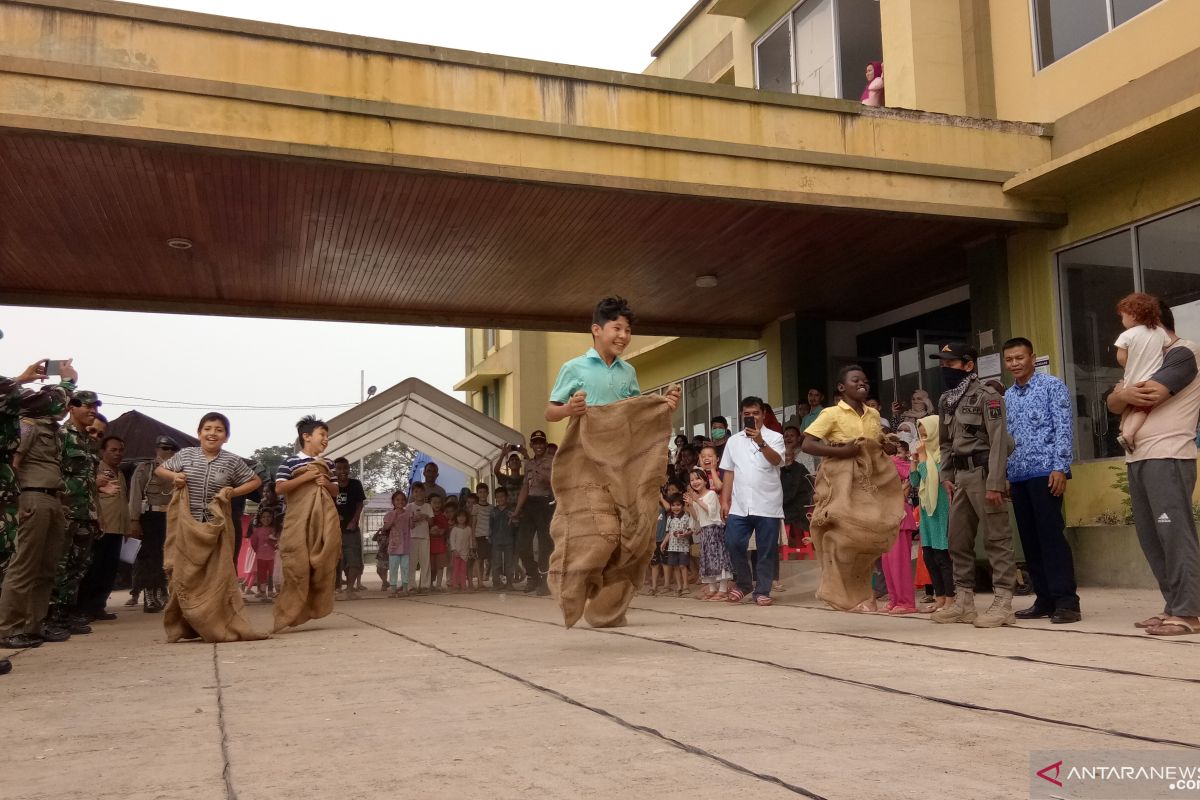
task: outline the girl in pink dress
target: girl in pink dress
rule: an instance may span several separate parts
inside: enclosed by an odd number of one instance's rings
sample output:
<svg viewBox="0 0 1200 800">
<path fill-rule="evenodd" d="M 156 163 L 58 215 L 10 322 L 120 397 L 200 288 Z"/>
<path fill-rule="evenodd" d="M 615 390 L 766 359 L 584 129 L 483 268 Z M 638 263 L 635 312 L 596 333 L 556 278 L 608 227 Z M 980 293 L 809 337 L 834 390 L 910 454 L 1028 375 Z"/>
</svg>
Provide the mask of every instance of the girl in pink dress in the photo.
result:
<svg viewBox="0 0 1200 800">
<path fill-rule="evenodd" d="M 889 600 L 886 610 L 892 614 L 905 614 L 916 613 L 914 577 L 911 553 L 913 532 L 917 530 L 917 524 L 907 492 L 904 501 L 904 515 L 897 538 L 892 548 L 881 557 L 883 572 L 889 595 Z M 911 457 L 907 443 L 895 437 L 890 437 L 898 451 L 892 457 L 903 486 L 908 487 L 911 468 Z"/>
</svg>

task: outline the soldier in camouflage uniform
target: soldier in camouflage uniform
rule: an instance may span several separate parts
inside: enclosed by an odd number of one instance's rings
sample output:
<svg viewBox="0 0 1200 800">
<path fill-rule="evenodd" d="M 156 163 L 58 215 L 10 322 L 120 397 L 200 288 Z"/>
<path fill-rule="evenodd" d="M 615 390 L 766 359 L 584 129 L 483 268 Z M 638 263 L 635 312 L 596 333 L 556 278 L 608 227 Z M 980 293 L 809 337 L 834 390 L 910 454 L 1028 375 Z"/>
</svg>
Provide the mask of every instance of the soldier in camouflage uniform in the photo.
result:
<svg viewBox="0 0 1200 800">
<path fill-rule="evenodd" d="M 64 500 L 67 522 L 66 545 L 56 573 L 47 620 L 48 625 L 66 629 L 73 634 L 84 634 L 92 632 L 87 619 L 76 611 L 79 585 L 90 564 L 94 542 L 100 537 L 96 472 L 99 465 L 99 448 L 89 429 L 96 421 L 96 410 L 101 404 L 94 391 L 78 390 L 72 396 L 69 409 L 69 419 L 62 429 L 62 473 L 65 486 Z"/>
<path fill-rule="evenodd" d="M 75 390 L 74 382 L 64 375 L 62 383 L 32 391 L 23 391 L 20 385 L 45 378 L 46 361 L 38 361 L 15 378 L 0 378 L 0 580 L 2 580 L 5 568 L 15 549 L 18 520 L 19 489 L 12 460 L 20 439 L 20 417 L 25 416 L 39 417 L 59 415 L 66 408 L 70 395 Z M 74 377 L 74 370 L 67 364 L 67 370 Z"/>
<path fill-rule="evenodd" d="M 66 377 L 60 385 L 43 387 L 35 391 L 23 392 L 22 384 L 46 378 L 47 361 L 42 360 L 31 365 L 19 375 L 13 378 L 0 377 L 0 582 L 2 582 L 6 566 L 15 551 L 19 518 L 19 502 L 20 490 L 12 461 L 20 440 L 20 418 L 27 414 L 39 415 L 61 413 L 74 389 L 74 371 L 67 362 L 65 371 L 72 379 Z M 9 659 L 0 659 L 0 675 L 7 674 L 12 668 Z"/>
</svg>

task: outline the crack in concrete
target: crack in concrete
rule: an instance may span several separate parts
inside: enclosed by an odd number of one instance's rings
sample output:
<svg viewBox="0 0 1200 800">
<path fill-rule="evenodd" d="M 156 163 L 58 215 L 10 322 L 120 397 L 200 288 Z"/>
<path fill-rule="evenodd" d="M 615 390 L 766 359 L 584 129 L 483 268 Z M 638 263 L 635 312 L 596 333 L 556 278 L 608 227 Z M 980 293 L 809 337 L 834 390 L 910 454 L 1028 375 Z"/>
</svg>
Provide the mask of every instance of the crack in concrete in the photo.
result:
<svg viewBox="0 0 1200 800">
<path fill-rule="evenodd" d="M 1200 751 L 1200 743 L 1154 737 L 1062 719 L 1037 715 L 1001 707 L 995 707 L 914 692 L 893 687 L 820 672 L 769 660 L 711 650 L 675 640 L 646 637 L 614 629 L 601 629 L 581 628 L 590 633 L 621 636 L 641 641 L 677 647 L 699 653 L 737 660 L 846 684 L 962 709 L 1003 715 L 1131 740 L 1182 747 Z M 450 608 L 503 617 L 535 624 L 561 627 L 560 623 L 534 619 L 466 606 L 410 599 L 406 601 L 435 607 Z"/>
<path fill-rule="evenodd" d="M 446 650 L 438 646 L 339 610 L 340 615 L 444 655 L 490 671 L 567 704 L 596 714 L 629 730 L 654 737 L 684 752 L 704 758 L 736 772 L 780 787 L 811 800 L 828 800 L 822 796 L 770 774 L 758 772 L 699 747 L 668 736 L 657 729 L 631 722 L 603 708 L 589 705 L 558 691 L 523 677 L 464 655 Z M 454 608 L 468 608 L 456 606 L 448 606 Z M 436 606 L 441 604 L 425 603 Z"/>
<path fill-rule="evenodd" d="M 217 712 L 218 710 L 217 720 L 220 737 L 220 747 L 223 764 L 222 775 L 225 788 L 226 800 L 238 800 L 237 792 L 233 786 L 228 741 L 228 734 L 225 717 L 223 689 L 230 684 L 222 683 L 216 643 L 212 647 L 212 656 L 215 681 Z"/>
</svg>

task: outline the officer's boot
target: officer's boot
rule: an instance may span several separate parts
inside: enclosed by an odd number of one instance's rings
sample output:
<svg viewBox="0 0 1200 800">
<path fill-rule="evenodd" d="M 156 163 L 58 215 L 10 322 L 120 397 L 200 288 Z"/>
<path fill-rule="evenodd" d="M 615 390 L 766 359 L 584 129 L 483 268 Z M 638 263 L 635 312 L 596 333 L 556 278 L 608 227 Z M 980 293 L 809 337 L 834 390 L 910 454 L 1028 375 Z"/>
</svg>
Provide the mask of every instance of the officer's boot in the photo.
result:
<svg viewBox="0 0 1200 800">
<path fill-rule="evenodd" d="M 974 622 L 975 627 L 982 628 L 990 628 L 1008 625 L 1015 625 L 1016 621 L 1015 615 L 1012 609 L 1012 590 L 995 589 L 993 602 L 990 607 L 981 614 Z"/>
<path fill-rule="evenodd" d="M 162 590 L 147 588 L 144 592 L 144 605 L 143 607 L 144 613 L 157 613 L 163 611 Z"/>
<path fill-rule="evenodd" d="M 974 601 L 974 591 L 957 587 L 954 602 L 934 612 L 931 617 L 934 622 L 943 624 L 954 623 L 970 623 L 975 622 L 977 616 Z"/>
</svg>

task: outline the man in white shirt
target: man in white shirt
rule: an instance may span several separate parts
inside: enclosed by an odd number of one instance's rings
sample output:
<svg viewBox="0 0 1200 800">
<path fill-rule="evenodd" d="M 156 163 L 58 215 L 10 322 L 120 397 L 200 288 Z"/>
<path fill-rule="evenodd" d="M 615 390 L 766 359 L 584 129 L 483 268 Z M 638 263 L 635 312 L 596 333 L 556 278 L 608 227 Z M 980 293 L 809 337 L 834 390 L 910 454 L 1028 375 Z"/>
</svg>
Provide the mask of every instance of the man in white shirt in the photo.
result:
<svg viewBox="0 0 1200 800">
<path fill-rule="evenodd" d="M 743 430 L 730 438 L 720 462 L 724 482 L 721 492 L 721 507 L 726 516 L 726 541 L 732 559 L 736 588 L 729 593 L 729 602 L 737 603 L 753 590 L 754 602 L 763 607 L 773 603 L 770 593 L 776 570 L 775 563 L 783 514 L 783 496 L 780 474 L 785 449 L 784 436 L 763 426 L 765 402 L 760 398 L 751 396 L 741 400 Z M 756 544 L 756 583 L 752 585 L 747 543 L 753 534 Z"/>
</svg>

